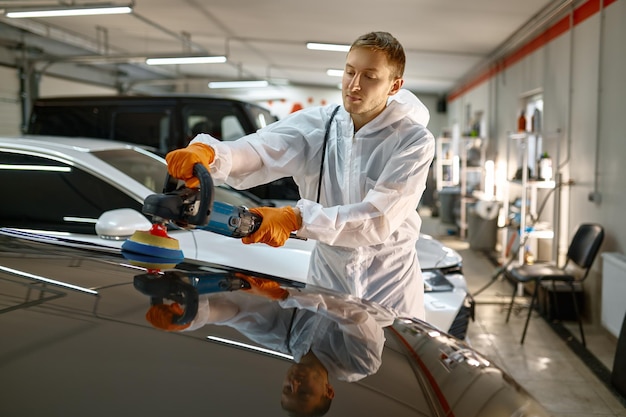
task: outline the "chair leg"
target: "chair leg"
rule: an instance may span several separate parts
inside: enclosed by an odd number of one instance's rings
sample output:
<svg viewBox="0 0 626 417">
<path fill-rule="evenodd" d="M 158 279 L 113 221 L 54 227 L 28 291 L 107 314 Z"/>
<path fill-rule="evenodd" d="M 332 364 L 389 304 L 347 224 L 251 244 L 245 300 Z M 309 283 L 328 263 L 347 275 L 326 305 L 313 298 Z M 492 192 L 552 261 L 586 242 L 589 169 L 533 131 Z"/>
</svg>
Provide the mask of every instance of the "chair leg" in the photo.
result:
<svg viewBox="0 0 626 417">
<path fill-rule="evenodd" d="M 554 313 L 555 311 L 554 317 L 549 316 L 548 318 L 552 320 L 555 319 L 560 319 L 561 316 L 559 307 L 558 296 L 556 288 L 556 281 L 552 281 L 552 294 L 551 296 L 552 304 L 554 307 Z"/>
<path fill-rule="evenodd" d="M 573 302 L 575 312 L 578 322 L 580 332 L 581 336 L 581 340 L 583 347 L 586 347 L 586 341 L 584 335 L 583 329 L 582 320 L 577 303 L 576 295 L 575 290 L 573 283 L 570 283 L 571 291 Z"/>
<path fill-rule="evenodd" d="M 517 290 L 517 286 L 515 283 L 513 286 L 513 292 L 511 297 L 511 301 L 509 306 L 505 322 L 508 324 L 511 313 L 512 310 L 514 305 L 515 297 Z"/>
<path fill-rule="evenodd" d="M 536 300 L 537 300 L 538 288 L 540 284 L 538 281 L 535 281 L 535 286 L 530 304 L 528 308 L 528 312 L 522 336 L 520 343 L 523 344 L 525 339 L 526 334 L 528 325 L 533 311 Z"/>
</svg>

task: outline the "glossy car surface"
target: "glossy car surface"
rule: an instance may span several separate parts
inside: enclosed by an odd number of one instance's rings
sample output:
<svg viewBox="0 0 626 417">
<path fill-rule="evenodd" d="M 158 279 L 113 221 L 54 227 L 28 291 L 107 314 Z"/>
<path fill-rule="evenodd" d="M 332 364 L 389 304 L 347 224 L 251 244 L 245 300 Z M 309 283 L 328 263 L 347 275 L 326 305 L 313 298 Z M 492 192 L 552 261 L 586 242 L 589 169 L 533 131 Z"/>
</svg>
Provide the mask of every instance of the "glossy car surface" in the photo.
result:
<svg viewBox="0 0 626 417">
<path fill-rule="evenodd" d="M 0 228 L 0 306 L 3 341 L 0 345 L 0 367 L 4 381 L 0 404 L 0 415 L 53 415 L 76 416 L 147 415 L 156 417 L 178 415 L 263 416 L 286 415 L 280 403 L 286 376 L 295 361 L 286 345 L 296 348 L 306 342 L 310 352 L 331 354 L 330 379 L 336 393 L 327 416 L 370 416 L 543 417 L 549 415 L 527 392 L 491 361 L 464 343 L 421 321 L 392 317 L 380 306 L 313 287 L 277 280 L 288 295 L 283 301 L 270 300 L 255 293 L 242 290 L 208 295 L 208 302 L 217 309 L 217 300 L 241 306 L 232 314 L 254 318 L 241 327 L 234 320 L 208 324 L 193 331 L 168 333 L 151 327 L 144 317 L 151 300 L 133 287 L 134 277 L 146 271 L 128 266 L 118 251 L 105 246 Z M 179 264 L 178 272 L 188 275 L 208 270 L 204 264 L 192 261 Z M 292 324 L 283 329 L 265 320 L 283 317 L 284 313 Z M 323 348 L 328 339 L 344 341 L 329 351 Z M 228 274 L 229 269 L 214 265 L 209 271 Z"/>
<path fill-rule="evenodd" d="M 25 230 L 33 230 L 119 248 L 124 240 L 135 230 L 147 230 L 150 226 L 148 220 L 140 214 L 144 198 L 152 193 L 161 192 L 166 174 L 165 160 L 138 146 L 103 140 L 58 137 L 52 138 L 0 138 L 0 189 L 5 196 L 15 196 L 14 204 L 3 204 L 0 208 L 1 226 Z M 290 239 L 284 247 L 278 249 L 263 245 L 244 245 L 238 240 L 199 230 L 170 230 L 170 236 L 178 240 L 186 258 L 279 276 L 305 282 L 310 254 L 314 242 Z M 425 276 L 427 321 L 463 339 L 469 319 L 465 281 L 460 269 L 462 259 L 457 253 L 427 236 L 423 236 L 418 242 L 418 256 Z M 256 206 L 264 202 L 226 187 L 216 187 L 215 200 L 235 205 Z M 102 236 L 110 239 L 103 239 L 95 234 L 97 229 Z"/>
</svg>

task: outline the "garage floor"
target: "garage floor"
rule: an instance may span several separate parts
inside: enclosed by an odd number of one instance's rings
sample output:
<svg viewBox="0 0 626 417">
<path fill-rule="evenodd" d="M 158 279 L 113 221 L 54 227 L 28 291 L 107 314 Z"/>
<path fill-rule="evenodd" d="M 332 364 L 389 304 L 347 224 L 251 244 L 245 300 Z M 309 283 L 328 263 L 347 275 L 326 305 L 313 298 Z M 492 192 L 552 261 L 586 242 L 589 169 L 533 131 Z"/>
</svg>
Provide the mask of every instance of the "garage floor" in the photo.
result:
<svg viewBox="0 0 626 417">
<path fill-rule="evenodd" d="M 491 280 L 497 267 L 484 253 L 470 250 L 468 243 L 448 233 L 448 227 L 435 218 L 431 217 L 428 211 L 421 211 L 423 222 L 422 231 L 435 237 L 461 254 L 464 261 L 464 271 L 470 292 L 474 293 L 494 281 L 476 296 L 476 321 L 470 324 L 468 338 L 471 345 L 505 370 L 544 405 L 554 417 L 573 417 L 592 416 L 597 417 L 626 416 L 626 400 L 611 388 L 609 380 L 617 343 L 614 337 L 604 330 L 587 324 L 584 329 L 587 343 L 587 350 L 579 342 L 580 336 L 576 323 L 550 323 L 536 313 L 531 319 L 524 344 L 520 342 L 527 311 L 525 304 L 529 299 L 519 298 L 509 323 L 505 323 L 507 309 L 503 303 L 510 299 L 512 284 L 503 279 Z"/>
</svg>

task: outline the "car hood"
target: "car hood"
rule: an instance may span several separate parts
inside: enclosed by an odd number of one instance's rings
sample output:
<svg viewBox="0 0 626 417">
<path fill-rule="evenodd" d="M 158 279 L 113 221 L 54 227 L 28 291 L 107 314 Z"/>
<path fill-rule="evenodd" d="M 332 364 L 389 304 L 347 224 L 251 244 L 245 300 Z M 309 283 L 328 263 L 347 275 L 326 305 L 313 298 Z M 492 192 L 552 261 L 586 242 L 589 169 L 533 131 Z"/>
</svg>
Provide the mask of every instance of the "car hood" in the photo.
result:
<svg viewBox="0 0 626 417">
<path fill-rule="evenodd" d="M 417 252 L 420 265 L 423 270 L 440 269 L 448 269 L 454 267 L 460 267 L 462 263 L 462 257 L 458 252 L 446 246 L 431 236 L 421 233 L 416 245 Z"/>
</svg>

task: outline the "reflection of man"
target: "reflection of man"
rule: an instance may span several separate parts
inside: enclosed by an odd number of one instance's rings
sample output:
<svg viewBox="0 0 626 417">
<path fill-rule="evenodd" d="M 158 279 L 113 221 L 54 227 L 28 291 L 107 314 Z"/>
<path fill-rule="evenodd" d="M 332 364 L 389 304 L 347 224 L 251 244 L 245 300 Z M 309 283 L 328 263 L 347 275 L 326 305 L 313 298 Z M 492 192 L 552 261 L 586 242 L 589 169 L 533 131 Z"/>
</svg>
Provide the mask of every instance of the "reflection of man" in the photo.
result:
<svg viewBox="0 0 626 417">
<path fill-rule="evenodd" d="M 207 324 L 223 325 L 234 328 L 251 340 L 273 350 L 292 355 L 295 362 L 286 373 L 282 387 L 281 406 L 292 415 L 324 415 L 336 393 L 329 378 L 350 382 L 359 380 L 376 372 L 380 366 L 385 337 L 382 327 L 391 323 L 394 317 L 381 309 L 376 311 L 376 318 L 365 309 L 364 305 L 353 300 L 324 293 L 307 293 L 292 289 L 288 291 L 280 287 L 276 282 L 246 277 L 252 285 L 251 290 L 201 296 L 197 315 L 191 323 L 183 326 L 171 324 L 174 314 L 182 314 L 178 304 L 162 304 L 151 307 L 146 317 L 155 327 L 170 331 L 195 330 Z M 250 292 L 263 297 L 250 296 Z"/>
<path fill-rule="evenodd" d="M 327 413 L 335 394 L 334 389 L 329 380 L 328 371 L 312 351 L 310 351 L 302 357 L 299 363 L 295 363 L 288 369 L 283 382 L 281 400 L 281 405 L 284 410 L 295 416 L 303 415 L 314 416 L 320 416 Z"/>
</svg>

